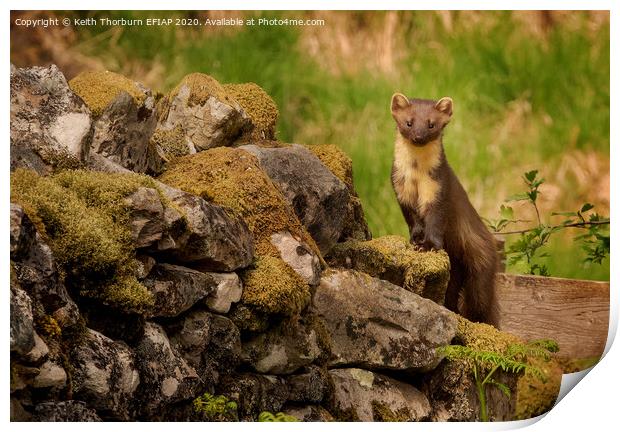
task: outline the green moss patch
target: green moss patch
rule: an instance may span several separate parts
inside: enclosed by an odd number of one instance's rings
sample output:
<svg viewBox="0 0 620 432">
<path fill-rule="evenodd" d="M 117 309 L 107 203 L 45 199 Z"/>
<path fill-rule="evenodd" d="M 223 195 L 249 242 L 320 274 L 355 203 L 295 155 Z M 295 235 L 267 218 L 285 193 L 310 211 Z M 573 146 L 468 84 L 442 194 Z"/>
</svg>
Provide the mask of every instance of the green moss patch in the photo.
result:
<svg viewBox="0 0 620 432">
<path fill-rule="evenodd" d="M 187 87 L 189 90 L 189 98 L 188 102 L 189 106 L 202 105 L 211 97 L 214 97 L 223 102 L 234 103 L 234 99 L 230 97 L 230 96 L 221 84 L 217 80 L 210 76 L 202 73 L 192 73 L 185 76 L 181 81 L 170 93 L 167 100 L 173 100 L 179 93 L 183 87 Z"/>
<path fill-rule="evenodd" d="M 224 147 L 218 147 L 180 158 L 170 163 L 167 171 L 159 178 L 164 183 L 201 197 L 211 202 L 227 207 L 244 219 L 253 235 L 257 255 L 280 256 L 278 250 L 270 243 L 271 235 L 281 231 L 288 231 L 294 236 L 307 244 L 320 257 L 320 253 L 314 241 L 305 229 L 279 190 L 261 168 L 255 156 L 243 150 Z"/>
<path fill-rule="evenodd" d="M 548 411 L 553 406 L 559 392 L 562 374 L 562 370 L 558 363 L 552 358 L 546 359 L 528 354 L 526 361 L 530 366 L 540 369 L 546 376 L 545 380 L 531 374 L 524 374 L 519 377 L 517 385 L 516 398 L 515 419 L 524 419 L 533 417 Z M 511 345 L 523 344 L 522 340 L 516 336 L 498 330 L 492 326 L 481 323 L 473 323 L 458 315 L 458 328 L 454 343 L 466 346 L 479 351 L 490 351 L 505 354 Z"/>
<path fill-rule="evenodd" d="M 132 174 L 111 174 L 87 171 L 64 171 L 48 177 L 42 177 L 31 171 L 19 169 L 11 174 L 11 201 L 20 204 L 49 244 L 60 267 L 66 275 L 68 284 L 79 291 L 81 295 L 97 298 L 112 306 L 131 311 L 142 311 L 153 303 L 151 296 L 145 287 L 138 282 L 134 275 L 134 249 L 128 222 L 128 212 L 122 199 L 142 187 L 155 187 L 153 180 L 144 175 Z"/>
<path fill-rule="evenodd" d="M 94 117 L 100 116 L 113 100 L 118 96 L 120 92 L 126 92 L 132 97 L 137 106 L 141 106 L 147 98 L 144 91 L 133 81 L 121 75 L 107 71 L 88 71 L 80 74 L 68 82 L 70 87 L 84 101 L 91 111 Z"/>
<path fill-rule="evenodd" d="M 276 125 L 279 114 L 277 106 L 273 100 L 261 87 L 254 83 L 246 83 L 242 84 L 226 84 L 223 86 L 226 92 L 238 102 L 251 119 L 255 129 L 247 136 L 242 137 L 240 141 L 274 139 L 276 132 Z"/>
<path fill-rule="evenodd" d="M 184 156 L 189 154 L 189 148 L 187 142 L 185 133 L 182 126 L 178 124 L 173 129 L 167 130 L 159 128 L 155 130 L 155 131 L 151 138 L 151 143 L 154 145 L 159 145 L 163 152 L 166 159 L 171 160 L 178 157 Z"/>
<path fill-rule="evenodd" d="M 281 259 L 268 256 L 259 256 L 251 267 L 241 273 L 244 289 L 241 301 L 267 314 L 290 316 L 300 313 L 308 304 L 310 300 L 310 294 L 309 287 L 301 277 L 296 273 Z"/>
<path fill-rule="evenodd" d="M 404 422 L 409 421 L 412 417 L 410 412 L 405 406 L 395 411 L 391 410 L 388 405 L 384 403 L 379 401 L 373 400 L 372 403 L 373 421 L 380 422 Z"/>
<path fill-rule="evenodd" d="M 449 276 L 449 259 L 445 251 L 420 252 L 404 238 L 397 236 L 385 236 L 367 241 L 352 240 L 338 244 L 333 248 L 327 260 L 330 265 L 351 268 L 367 273 L 374 277 L 378 277 L 399 285 L 408 290 L 438 303 L 443 304 Z"/>
</svg>

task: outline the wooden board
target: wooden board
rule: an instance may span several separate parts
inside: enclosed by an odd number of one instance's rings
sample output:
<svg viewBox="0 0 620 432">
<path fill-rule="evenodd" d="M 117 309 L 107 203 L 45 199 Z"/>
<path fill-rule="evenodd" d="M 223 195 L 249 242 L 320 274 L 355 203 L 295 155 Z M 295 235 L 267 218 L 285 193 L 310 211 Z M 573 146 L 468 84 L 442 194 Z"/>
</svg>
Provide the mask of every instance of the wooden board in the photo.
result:
<svg viewBox="0 0 620 432">
<path fill-rule="evenodd" d="M 607 340 L 609 317 L 609 283 L 592 281 L 497 273 L 497 295 L 500 312 L 499 328 L 528 340 L 547 338 L 555 340 L 560 346 L 559 356 L 565 358 L 581 358 L 601 356 Z"/>
</svg>

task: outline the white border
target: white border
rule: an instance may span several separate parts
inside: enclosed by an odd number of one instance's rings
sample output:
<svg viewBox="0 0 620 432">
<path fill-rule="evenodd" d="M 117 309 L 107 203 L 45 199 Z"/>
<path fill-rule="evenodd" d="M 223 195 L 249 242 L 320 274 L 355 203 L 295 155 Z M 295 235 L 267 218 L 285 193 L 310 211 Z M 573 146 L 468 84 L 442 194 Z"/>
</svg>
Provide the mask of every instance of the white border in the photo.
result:
<svg viewBox="0 0 620 432">
<path fill-rule="evenodd" d="M 405 1 L 386 0 L 379 2 L 342 1 L 337 3 L 326 0 L 291 2 L 268 0 L 191 1 L 179 0 L 172 2 L 144 2 L 111 0 L 94 4 L 75 0 L 55 1 L 11 0 L 3 3 L 0 15 L 4 24 L 1 30 L 0 48 L 6 73 L 9 68 L 9 9 L 72 10 L 85 8 L 107 10 L 124 9 L 171 10 L 175 9 L 252 10 L 314 10 L 318 9 L 339 10 L 381 10 L 386 9 L 415 10 L 468 9 L 488 10 L 503 9 L 523 10 L 540 9 L 611 10 L 611 77 L 618 77 L 618 55 L 613 50 L 618 47 L 617 16 L 617 2 L 601 0 L 580 1 L 574 0 L 555 1 L 549 0 L 530 0 L 493 2 L 465 0 Z M 407 430 L 414 428 L 418 430 L 461 430 L 470 431 L 511 429 L 531 425 L 528 430 L 538 431 L 549 430 L 606 430 L 617 425 L 617 389 L 620 382 L 619 376 L 620 354 L 616 344 L 612 345 L 618 322 L 617 268 L 611 267 L 611 307 L 610 334 L 605 357 L 578 385 L 545 416 L 527 421 L 489 424 L 471 423 L 448 424 L 442 423 L 410 425 L 404 424 L 355 424 L 355 428 L 367 429 L 376 427 Z M 8 263 L 9 147 L 8 143 L 9 129 L 9 81 L 6 75 L 0 94 L 3 109 L 0 125 L 4 144 L 1 155 L 3 179 L 1 213 L 5 228 L 1 230 L 2 262 Z M 207 428 L 220 430 L 253 429 L 300 429 L 319 428 L 323 429 L 350 428 L 351 424 L 235 424 L 174 424 L 151 423 L 147 425 L 139 424 L 119 424 L 114 427 L 127 428 L 143 428 L 166 430 L 171 427 L 203 431 Z M 9 373 L 9 350 L 7 341 L 9 337 L 8 266 L 5 274 L 5 297 L 2 328 L 5 351 L 2 360 L 3 405 L 4 421 L 9 422 Z M 10 430 L 24 430 L 31 427 L 70 430 L 88 428 L 108 430 L 110 424 L 52 424 L 40 425 L 11 423 Z M 618 144 L 618 117 L 614 102 L 618 97 L 617 85 L 611 80 L 611 128 L 610 143 Z M 611 144 L 611 197 L 618 183 L 618 176 L 614 168 L 618 168 L 618 155 Z M 616 199 L 611 199 L 611 215 L 618 215 Z M 612 251 L 618 250 L 619 242 L 614 232 L 612 239 Z"/>
</svg>

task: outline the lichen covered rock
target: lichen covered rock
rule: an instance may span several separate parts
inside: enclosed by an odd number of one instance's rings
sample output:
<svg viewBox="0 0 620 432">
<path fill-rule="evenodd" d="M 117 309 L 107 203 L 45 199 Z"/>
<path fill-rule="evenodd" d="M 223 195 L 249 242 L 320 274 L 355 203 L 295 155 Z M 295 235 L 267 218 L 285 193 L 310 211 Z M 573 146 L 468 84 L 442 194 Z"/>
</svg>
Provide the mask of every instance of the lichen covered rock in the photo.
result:
<svg viewBox="0 0 620 432">
<path fill-rule="evenodd" d="M 207 75 L 199 73 L 193 73 L 188 75 L 166 96 L 161 100 L 158 106 L 160 110 L 158 129 L 166 131 L 174 130 L 177 126 L 181 126 L 186 137 L 189 148 L 189 154 L 209 149 L 214 147 L 231 145 L 234 141 L 246 131 L 251 130 L 251 122 L 249 117 L 234 97 L 228 94 L 222 85 L 213 78 Z"/>
<path fill-rule="evenodd" d="M 70 355 L 72 367 L 72 385 L 75 398 L 86 401 L 89 407 L 95 409 L 109 419 L 124 420 L 129 420 L 131 408 L 140 380 L 133 353 L 124 343 L 114 341 L 95 331 L 88 329 L 81 342 L 74 347 Z"/>
<path fill-rule="evenodd" d="M 71 88 L 89 106 L 94 118 L 94 132 L 91 145 L 91 151 L 99 154 L 135 172 L 153 174 L 161 172 L 164 162 L 161 152 L 150 140 L 156 126 L 157 120 L 155 109 L 155 99 L 148 88 L 121 75 L 107 71 L 91 71 L 81 73 L 69 82 Z"/>
<path fill-rule="evenodd" d="M 282 259 L 286 263 L 310 285 L 314 286 L 319 283 L 321 274 L 321 262 L 319 258 L 309 247 L 293 237 L 289 232 L 280 232 L 271 235 L 271 242 L 278 250 Z"/>
<path fill-rule="evenodd" d="M 54 64 L 47 67 L 11 68 L 10 146 L 11 171 L 20 168 L 27 168 L 42 174 L 48 174 L 57 168 L 76 168 L 82 166 L 88 159 L 92 129 L 90 111 L 80 98 L 71 91 L 64 76 Z"/>
<path fill-rule="evenodd" d="M 449 278 L 450 264 L 447 254 L 443 251 L 421 252 L 403 238 L 398 236 L 385 236 L 362 242 L 353 240 L 338 244 L 333 248 L 327 260 L 331 266 L 354 269 L 391 282 L 421 296 L 432 300 L 439 304 L 443 304 Z"/>
<path fill-rule="evenodd" d="M 251 153 L 257 157 L 261 168 L 278 187 L 288 203 L 317 244 L 322 254 L 326 254 L 341 236 L 343 231 L 349 204 L 349 194 L 346 185 L 330 172 L 313 153 L 302 146 L 295 144 L 289 147 L 278 147 L 272 148 L 253 145 L 246 145 L 239 148 Z"/>
<path fill-rule="evenodd" d="M 276 105 L 272 98 L 259 86 L 254 83 L 245 83 L 243 84 L 224 84 L 223 87 L 227 93 L 237 101 L 250 118 L 253 126 L 250 133 L 246 132 L 239 138 L 240 142 L 258 140 L 271 140 L 275 139 L 276 133 L 276 125 L 279 113 Z"/>
<path fill-rule="evenodd" d="M 83 401 L 69 400 L 68 401 L 50 402 L 46 402 L 36 405 L 34 411 L 34 420 L 41 422 L 98 422 L 102 421 L 94 409 L 88 408 Z"/>
<path fill-rule="evenodd" d="M 279 257 L 280 253 L 271 242 L 271 236 L 276 233 L 286 231 L 305 244 L 318 255 L 319 251 L 314 241 L 302 225 L 297 216 L 288 204 L 282 193 L 260 167 L 256 157 L 240 149 L 216 148 L 206 151 L 177 159 L 170 164 L 167 170 L 159 179 L 166 184 L 202 198 L 209 202 L 229 208 L 244 220 L 253 236 L 256 254 Z"/>
<path fill-rule="evenodd" d="M 424 394 L 411 385 L 401 382 L 380 374 L 361 369 L 331 369 L 329 373 L 334 383 L 334 391 L 332 405 L 338 420 L 359 421 L 423 421 L 428 419 L 431 411 L 430 404 Z"/>
<path fill-rule="evenodd" d="M 312 300 L 312 310 L 323 319 L 332 340 L 332 357 L 329 363 L 331 367 L 355 366 L 367 369 L 386 370 L 428 371 L 437 366 L 441 359 L 436 352 L 436 348 L 450 343 L 456 332 L 457 322 L 452 313 L 429 300 L 412 293 L 388 282 L 371 277 L 361 272 L 330 270 L 324 274 Z"/>
<path fill-rule="evenodd" d="M 288 397 L 288 390 L 284 379 L 279 377 L 268 375 L 262 375 L 247 373 L 235 374 L 224 377 L 218 386 L 217 393 L 223 395 L 236 402 L 238 406 L 239 419 L 243 421 L 256 421 L 258 414 L 264 411 L 268 411 L 274 413 L 280 412 Z"/>
</svg>

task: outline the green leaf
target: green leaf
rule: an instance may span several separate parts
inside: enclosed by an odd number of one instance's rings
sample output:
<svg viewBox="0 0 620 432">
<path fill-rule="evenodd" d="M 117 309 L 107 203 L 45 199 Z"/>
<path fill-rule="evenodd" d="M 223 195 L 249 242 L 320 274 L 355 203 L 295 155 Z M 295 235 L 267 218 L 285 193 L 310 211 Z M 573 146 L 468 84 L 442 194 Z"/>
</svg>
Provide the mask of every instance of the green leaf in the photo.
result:
<svg viewBox="0 0 620 432">
<path fill-rule="evenodd" d="M 506 206 L 502 204 L 500 207 L 500 214 L 501 218 L 508 220 L 510 220 L 514 219 L 514 211 L 512 207 L 508 206 Z"/>
<path fill-rule="evenodd" d="M 589 203 L 585 203 L 582 207 L 580 211 L 581 212 L 583 213 L 588 211 L 595 207 L 593 205 Z"/>
<path fill-rule="evenodd" d="M 538 171 L 539 170 L 531 170 L 533 171 L 526 172 L 524 175 L 526 179 L 530 182 L 531 182 L 536 178 Z"/>
<path fill-rule="evenodd" d="M 501 390 L 503 394 L 507 396 L 509 399 L 511 396 L 511 392 L 510 388 L 506 385 L 493 379 L 492 379 L 488 381 L 488 383 L 494 385 Z"/>
<path fill-rule="evenodd" d="M 529 197 L 527 193 L 517 193 L 519 194 L 515 194 L 508 197 L 505 201 L 509 202 L 514 201 L 518 201 L 529 200 Z"/>
</svg>

